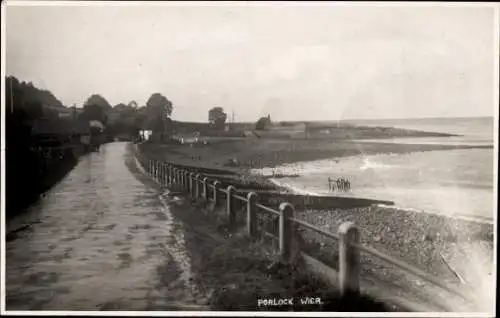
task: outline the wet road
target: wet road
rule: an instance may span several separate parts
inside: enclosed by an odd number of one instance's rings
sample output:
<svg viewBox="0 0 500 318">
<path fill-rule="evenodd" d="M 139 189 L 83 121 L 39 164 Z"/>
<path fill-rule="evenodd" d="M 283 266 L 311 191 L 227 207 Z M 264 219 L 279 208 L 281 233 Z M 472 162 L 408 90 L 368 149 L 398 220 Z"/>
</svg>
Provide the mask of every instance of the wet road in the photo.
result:
<svg viewBox="0 0 500 318">
<path fill-rule="evenodd" d="M 204 297 L 192 283 L 191 260 L 183 239 L 184 229 L 170 214 L 168 202 L 160 189 L 139 171 L 130 149 L 126 143 L 113 143 L 102 146 L 100 153 L 93 153 L 81 158 L 77 166 L 37 204 L 31 208 L 29 212 L 8 225 L 6 233 L 24 224 L 33 224 L 30 228 L 18 233 L 16 238 L 6 242 L 6 310 L 163 310 L 190 309 L 186 306 L 203 303 Z"/>
</svg>

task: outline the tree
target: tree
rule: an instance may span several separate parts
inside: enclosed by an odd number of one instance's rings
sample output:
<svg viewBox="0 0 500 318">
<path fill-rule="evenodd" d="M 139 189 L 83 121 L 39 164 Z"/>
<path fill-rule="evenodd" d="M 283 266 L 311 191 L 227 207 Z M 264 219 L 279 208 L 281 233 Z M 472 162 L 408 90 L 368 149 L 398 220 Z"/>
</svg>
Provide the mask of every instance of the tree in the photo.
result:
<svg viewBox="0 0 500 318">
<path fill-rule="evenodd" d="M 222 107 L 213 107 L 213 108 L 209 110 L 208 116 L 210 125 L 218 129 L 224 129 L 225 122 L 227 118 L 227 114 L 224 111 Z"/>
<path fill-rule="evenodd" d="M 147 129 L 148 117 L 146 114 L 138 112 L 134 119 L 134 125 L 140 129 Z"/>
<path fill-rule="evenodd" d="M 96 120 L 102 122 L 104 125 L 106 121 L 107 123 L 107 116 L 106 112 L 103 107 L 100 106 L 95 104 L 91 104 L 89 105 L 85 105 L 83 109 L 83 111 L 80 115 L 80 118 L 86 121 Z"/>
<path fill-rule="evenodd" d="M 146 108 L 149 115 L 153 115 L 149 117 L 168 117 L 171 115 L 173 108 L 172 102 L 167 99 L 166 97 L 159 93 L 155 93 L 151 95 L 146 104 Z"/>
<path fill-rule="evenodd" d="M 54 117 L 53 110 L 49 107 L 64 107 L 60 101 L 48 90 L 41 90 L 37 88 L 30 82 L 20 82 L 17 78 L 10 76 L 6 78 L 5 86 L 6 84 L 6 104 L 8 111 L 22 110 L 32 119 L 36 119 L 44 116 L 45 114 L 50 117 Z"/>
<path fill-rule="evenodd" d="M 123 103 L 120 103 L 114 106 L 113 107 L 113 111 L 117 111 L 120 112 L 127 108 L 128 107 L 127 105 Z"/>
<path fill-rule="evenodd" d="M 272 122 L 271 121 L 270 115 L 266 116 L 268 117 L 262 117 L 257 121 L 256 126 L 256 130 L 265 130 L 270 126 Z"/>
<path fill-rule="evenodd" d="M 80 119 L 82 119 L 88 122 L 92 120 L 96 120 L 100 122 L 105 125 L 107 125 L 108 119 L 108 112 L 111 112 L 113 109 L 106 99 L 98 94 L 93 94 L 88 98 L 84 104 L 83 111 L 80 115 Z"/>
<path fill-rule="evenodd" d="M 146 104 L 146 113 L 149 119 L 149 126 L 152 128 L 153 132 L 160 133 L 163 140 L 163 133 L 166 133 L 169 129 L 168 125 L 172 123 L 168 121 L 173 109 L 172 102 L 167 99 L 166 97 L 159 93 L 155 93 L 151 95 Z"/>
<path fill-rule="evenodd" d="M 88 105 L 97 105 L 101 107 L 106 111 L 108 111 L 112 109 L 112 108 L 108 101 L 103 97 L 98 94 L 93 94 L 88 98 L 84 104 L 84 107 Z"/>
<path fill-rule="evenodd" d="M 136 109 L 138 106 L 137 102 L 134 100 L 133 100 L 129 102 L 128 105 L 130 107 Z"/>
</svg>

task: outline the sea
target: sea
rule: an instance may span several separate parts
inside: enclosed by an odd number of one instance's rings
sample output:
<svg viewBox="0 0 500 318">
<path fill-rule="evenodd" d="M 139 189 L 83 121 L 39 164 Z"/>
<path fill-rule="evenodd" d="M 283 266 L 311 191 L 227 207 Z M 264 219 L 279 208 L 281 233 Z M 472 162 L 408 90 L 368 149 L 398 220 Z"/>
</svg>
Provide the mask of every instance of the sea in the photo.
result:
<svg viewBox="0 0 500 318">
<path fill-rule="evenodd" d="M 441 214 L 492 223 L 496 207 L 494 139 L 494 117 L 477 117 L 475 118 L 436 118 L 381 120 L 358 120 L 349 122 L 357 125 L 391 127 L 455 134 L 461 136 L 445 137 L 403 138 L 368 140 L 359 140 L 359 142 L 384 142 L 412 144 L 431 144 L 484 146 L 480 148 L 453 150 L 443 150 L 395 154 L 362 155 L 288 164 L 272 168 L 259 169 L 259 173 L 269 176 L 273 173 L 298 174 L 298 177 L 273 179 L 275 183 L 289 188 L 299 193 L 314 195 L 329 195 L 368 198 L 393 201 L 396 208 Z M 346 192 L 330 192 L 327 177 L 350 179 L 351 189 Z"/>
</svg>

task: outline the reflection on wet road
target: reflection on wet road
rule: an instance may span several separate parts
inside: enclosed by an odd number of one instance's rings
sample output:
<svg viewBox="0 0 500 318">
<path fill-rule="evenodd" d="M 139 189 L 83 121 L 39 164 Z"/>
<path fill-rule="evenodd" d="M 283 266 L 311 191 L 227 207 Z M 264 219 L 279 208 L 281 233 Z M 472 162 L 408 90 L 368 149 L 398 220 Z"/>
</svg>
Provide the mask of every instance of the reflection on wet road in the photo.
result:
<svg viewBox="0 0 500 318">
<path fill-rule="evenodd" d="M 184 246 L 182 225 L 173 218 L 168 207 L 168 199 L 160 195 L 159 188 L 146 180 L 137 168 L 133 156 L 126 143 L 113 143 L 102 146 L 100 153 L 92 153 L 80 159 L 79 164 L 35 206 L 24 216 L 19 224 L 33 223 L 30 228 L 19 233 L 15 239 L 6 241 L 6 310 L 172 310 L 195 304 L 204 298 L 191 283 L 190 258 Z"/>
</svg>

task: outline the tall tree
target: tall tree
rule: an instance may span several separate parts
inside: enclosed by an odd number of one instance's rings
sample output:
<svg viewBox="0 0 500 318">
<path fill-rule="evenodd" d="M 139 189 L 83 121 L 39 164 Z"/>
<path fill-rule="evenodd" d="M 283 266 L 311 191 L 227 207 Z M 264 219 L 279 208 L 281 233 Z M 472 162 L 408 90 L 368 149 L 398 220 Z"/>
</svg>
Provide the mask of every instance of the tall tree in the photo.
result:
<svg viewBox="0 0 500 318">
<path fill-rule="evenodd" d="M 169 117 L 171 114 L 173 110 L 173 106 L 171 101 L 169 101 L 166 97 L 159 93 L 155 93 L 151 95 L 146 104 L 146 108 L 149 114 L 153 116 L 162 116 Z"/>
<path fill-rule="evenodd" d="M 224 111 L 222 107 L 214 107 L 208 111 L 208 118 L 210 125 L 218 129 L 224 129 L 225 123 L 227 118 L 227 114 Z"/>
<path fill-rule="evenodd" d="M 112 107 L 109 103 L 105 98 L 98 94 L 93 94 L 88 98 L 84 104 L 84 108 L 87 105 L 96 105 L 100 106 L 105 110 L 107 111 L 111 109 Z"/>
<path fill-rule="evenodd" d="M 88 98 L 84 104 L 83 111 L 79 117 L 87 121 L 94 120 L 99 121 L 105 125 L 107 124 L 108 118 L 108 112 L 112 110 L 111 106 L 105 98 L 97 94 L 93 94 Z"/>
<path fill-rule="evenodd" d="M 169 123 L 168 119 L 171 114 L 173 110 L 173 106 L 171 101 L 169 101 L 166 97 L 159 93 L 155 93 L 151 95 L 146 104 L 146 112 L 149 118 L 151 127 L 153 131 L 160 132 L 165 132 Z"/>
</svg>

